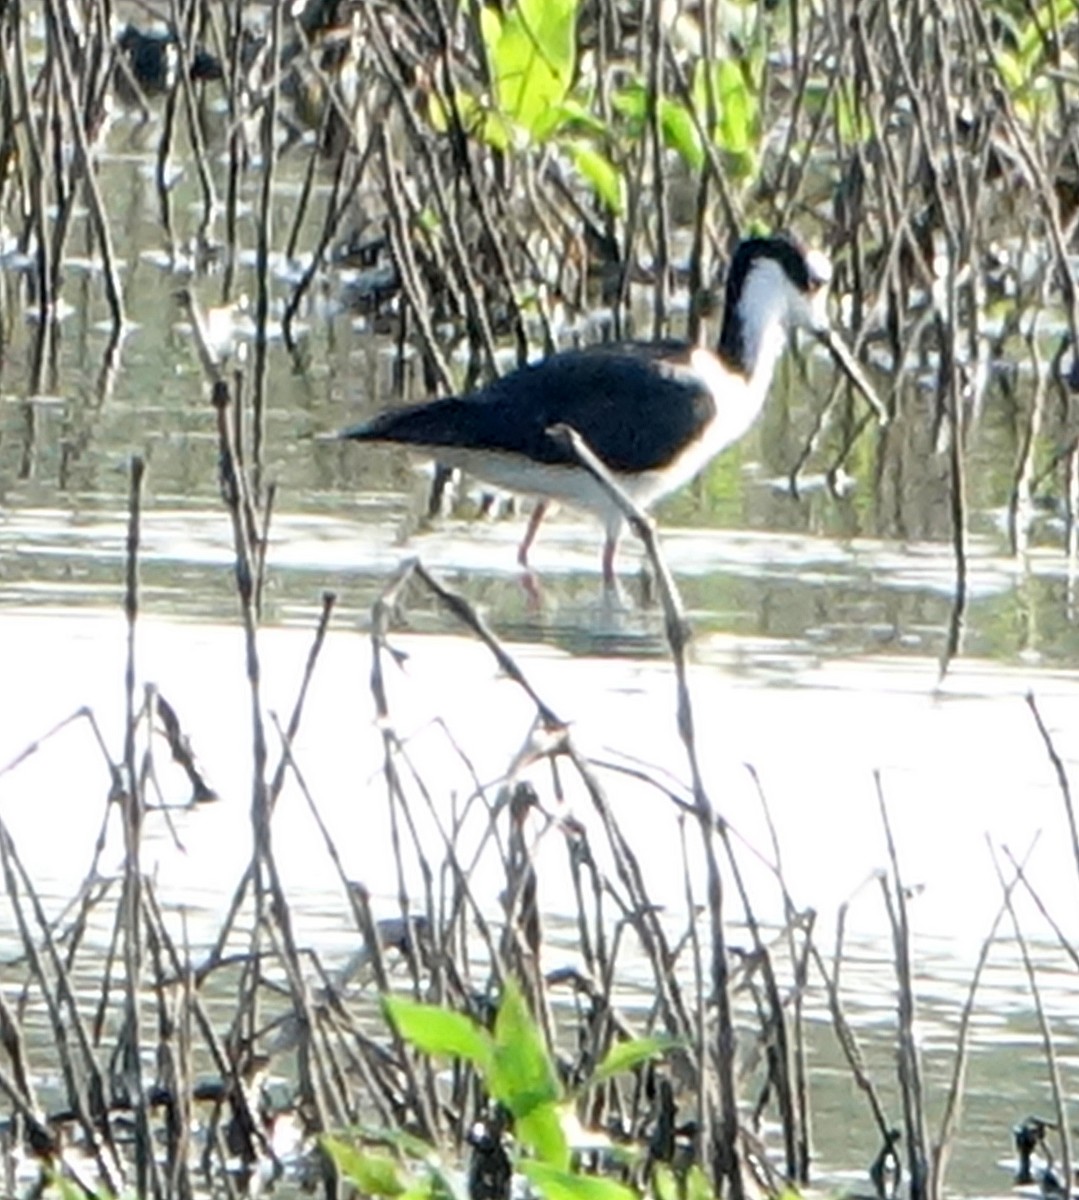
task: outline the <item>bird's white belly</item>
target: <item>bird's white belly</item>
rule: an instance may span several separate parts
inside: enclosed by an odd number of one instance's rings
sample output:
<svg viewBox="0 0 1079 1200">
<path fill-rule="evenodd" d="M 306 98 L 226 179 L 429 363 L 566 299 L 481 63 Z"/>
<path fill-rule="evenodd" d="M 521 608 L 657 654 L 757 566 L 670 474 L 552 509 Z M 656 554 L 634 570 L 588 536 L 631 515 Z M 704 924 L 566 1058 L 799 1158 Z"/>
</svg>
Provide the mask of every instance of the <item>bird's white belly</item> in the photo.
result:
<svg viewBox="0 0 1079 1200">
<path fill-rule="evenodd" d="M 480 451 L 457 447 L 431 447 L 429 453 L 441 461 L 491 485 L 513 492 L 541 497 L 594 513 L 610 531 L 622 524 L 622 516 L 605 489 L 582 467 L 536 462 L 524 456 L 488 450 Z M 613 477 L 623 491 L 639 506 L 646 509 L 690 481 L 732 440 L 714 419 L 700 436 L 663 468 L 636 473 L 612 472 Z"/>
<path fill-rule="evenodd" d="M 672 460 L 664 468 L 640 473 L 627 488 L 641 506 L 649 507 L 663 497 L 678 490 L 694 478 L 725 448 L 741 434 L 741 430 L 732 437 L 724 427 L 720 419 L 716 417 L 705 427 L 700 436 L 690 443 Z"/>
<path fill-rule="evenodd" d="M 430 451 L 437 459 L 483 481 L 505 490 L 544 498 L 594 513 L 607 525 L 617 519 L 617 510 L 602 487 L 582 468 L 564 465 L 540 463 L 520 455 L 487 450 L 481 452 L 454 447 L 434 449 Z M 641 478 L 615 474 L 617 481 L 636 499 Z"/>
</svg>

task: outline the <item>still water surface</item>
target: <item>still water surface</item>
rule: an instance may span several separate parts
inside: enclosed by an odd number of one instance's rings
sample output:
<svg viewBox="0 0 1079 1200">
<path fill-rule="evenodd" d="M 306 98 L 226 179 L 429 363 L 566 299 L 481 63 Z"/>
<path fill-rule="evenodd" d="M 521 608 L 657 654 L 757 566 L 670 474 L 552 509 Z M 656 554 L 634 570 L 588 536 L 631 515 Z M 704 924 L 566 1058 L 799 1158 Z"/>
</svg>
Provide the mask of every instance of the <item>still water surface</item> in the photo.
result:
<svg viewBox="0 0 1079 1200">
<path fill-rule="evenodd" d="M 712 797 L 750 848 L 773 857 L 753 767 L 780 837 L 784 879 L 797 905 L 817 909 L 823 946 L 845 901 L 852 944 L 843 999 L 889 1096 L 895 1006 L 885 916 L 874 874 L 888 864 L 874 775 L 879 774 L 914 920 L 922 1038 L 932 1084 L 945 1080 L 976 953 L 1002 901 L 993 858 L 1030 853 L 1028 874 L 1047 909 L 1071 936 L 1079 886 L 1060 789 L 1023 696 L 1033 690 L 1067 770 L 1079 756 L 1079 659 L 1071 569 L 1050 522 L 1022 560 L 1008 556 L 999 516 L 1014 447 L 1009 413 L 987 413 L 972 450 L 971 602 L 964 654 L 939 687 L 937 665 L 954 586 L 941 458 L 927 451 L 923 413 L 914 401 L 891 438 L 888 461 L 840 500 L 810 485 L 798 502 L 777 485 L 796 457 L 810 401 L 798 371 L 790 372 L 757 430 L 660 514 L 664 546 L 696 630 L 692 683 L 703 763 Z M 102 378 L 101 294 L 93 270 L 70 269 L 59 375 L 49 396 L 27 396 L 28 330 L 13 324 L 0 379 L 0 766 L 81 704 L 94 709 L 117 756 L 121 742 L 124 629 L 120 615 L 129 455 L 149 460 L 142 537 L 138 672 L 174 705 L 222 801 L 148 826 L 148 859 L 160 890 L 196 945 L 212 938 L 248 854 L 249 737 L 242 639 L 235 616 L 230 529 L 217 494 L 215 426 L 195 356 L 171 295 L 178 279 L 145 251 L 149 184 L 143 158 L 118 154 L 112 165 L 117 224 L 128 231 L 125 301 L 139 323 L 124 340 L 115 372 Z M 600 596 L 598 530 L 570 516 L 545 524 L 534 556 L 544 595 L 537 610 L 515 576 L 513 550 L 523 518 L 419 522 L 428 481 L 401 454 L 313 440 L 389 399 L 389 347 L 347 313 L 330 307 L 309 314 L 305 371 L 275 351 L 270 389 L 269 474 L 278 484 L 262 645 L 267 705 L 285 718 L 295 695 L 323 590 L 334 589 L 340 601 L 294 753 L 347 866 L 388 908 L 397 887 L 379 781 L 380 747 L 368 685 L 367 613 L 394 568 L 412 554 L 474 602 L 508 643 L 534 685 L 594 759 L 686 780 L 659 618 L 641 594 L 636 547 L 622 546 L 626 598 L 614 608 Z M 530 704 L 428 599 L 414 597 L 395 645 L 409 656 L 390 681 L 394 720 L 447 809 L 475 791 L 454 742 L 486 785 L 504 777 L 531 730 Z M 978 1002 L 964 1122 L 949 1180 L 964 1195 L 1007 1190 L 1011 1123 L 1051 1107 L 1030 990 L 1006 921 Z M 108 775 L 85 726 L 77 723 L 0 782 L 0 802 L 31 872 L 46 896 L 59 903 L 81 880 L 101 820 Z M 275 845 L 302 937 L 332 964 L 352 951 L 356 938 L 313 821 L 292 787 L 275 815 Z M 643 858 L 649 892 L 678 919 L 687 904 L 676 810 L 659 791 L 612 772 L 604 774 L 619 821 Z M 813 1048 L 819 1153 L 832 1170 L 868 1162 L 877 1151 L 870 1122 L 829 1033 L 820 994 Z M 1028 896 L 1018 906 L 1066 1072 L 1075 1058 L 1074 976 Z M 575 954 L 564 918 L 565 863 L 555 838 L 537 844 L 554 967 Z M 745 860 L 758 917 L 778 922 L 783 910 L 771 873 Z M 626 1003 L 646 1007 L 646 976 L 626 969 Z M 500 878 L 480 866 L 473 885 L 493 910 Z M 156 756 L 167 799 L 184 798 L 162 747 Z"/>
</svg>

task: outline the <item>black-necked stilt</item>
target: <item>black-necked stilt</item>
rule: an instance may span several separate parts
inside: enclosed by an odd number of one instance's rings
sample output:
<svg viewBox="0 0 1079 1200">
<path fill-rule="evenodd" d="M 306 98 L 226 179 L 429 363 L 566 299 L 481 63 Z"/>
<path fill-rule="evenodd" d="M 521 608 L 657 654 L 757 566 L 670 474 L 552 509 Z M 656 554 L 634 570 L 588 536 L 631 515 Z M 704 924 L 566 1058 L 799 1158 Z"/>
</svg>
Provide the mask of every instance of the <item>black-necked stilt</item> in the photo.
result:
<svg viewBox="0 0 1079 1200">
<path fill-rule="evenodd" d="M 517 555 L 521 567 L 528 567 L 528 553 L 548 502 L 559 501 L 594 512 L 605 523 L 604 581 L 614 583 L 614 550 L 624 519 L 600 484 L 575 461 L 569 448 L 547 433 L 555 425 L 568 425 L 578 432 L 633 500 L 645 509 L 695 476 L 716 454 L 746 433 L 763 406 L 776 364 L 792 328 L 806 328 L 828 341 L 831 350 L 883 417 L 885 413 L 840 342 L 830 338 L 826 304 L 831 268 L 826 257 L 781 236 L 748 238 L 739 244 L 728 271 L 722 329 L 716 351 L 676 340 L 611 343 L 560 352 L 520 368 L 473 393 L 385 411 L 368 422 L 341 431 L 341 438 L 397 443 L 420 449 L 497 487 L 539 497 Z"/>
</svg>

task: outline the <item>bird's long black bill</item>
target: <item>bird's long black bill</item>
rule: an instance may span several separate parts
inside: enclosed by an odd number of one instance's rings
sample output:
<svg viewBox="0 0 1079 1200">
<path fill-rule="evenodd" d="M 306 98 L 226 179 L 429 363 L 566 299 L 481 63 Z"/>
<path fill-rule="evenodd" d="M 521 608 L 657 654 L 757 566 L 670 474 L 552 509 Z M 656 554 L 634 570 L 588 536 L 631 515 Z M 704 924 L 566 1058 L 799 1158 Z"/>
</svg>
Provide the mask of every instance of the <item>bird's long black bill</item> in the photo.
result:
<svg viewBox="0 0 1079 1200">
<path fill-rule="evenodd" d="M 843 370 L 854 385 L 862 394 L 876 414 L 882 428 L 890 423 L 890 414 L 866 376 L 860 365 L 840 337 L 833 330 L 826 330 L 819 334 L 820 339 L 828 348 L 836 364 Z"/>
</svg>

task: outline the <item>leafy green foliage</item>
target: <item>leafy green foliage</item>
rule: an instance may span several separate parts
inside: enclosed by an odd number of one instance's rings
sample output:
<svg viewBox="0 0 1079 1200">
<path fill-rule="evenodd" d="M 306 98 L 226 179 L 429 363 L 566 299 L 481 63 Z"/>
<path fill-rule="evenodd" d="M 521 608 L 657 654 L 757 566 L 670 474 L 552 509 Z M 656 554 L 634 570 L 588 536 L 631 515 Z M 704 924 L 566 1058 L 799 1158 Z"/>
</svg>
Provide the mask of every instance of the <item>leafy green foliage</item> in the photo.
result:
<svg viewBox="0 0 1079 1200">
<path fill-rule="evenodd" d="M 703 144 L 696 124 L 691 113 L 685 105 L 668 97 L 662 97 L 658 105 L 658 116 L 665 145 L 675 150 L 693 170 L 698 171 L 703 167 L 705 160 Z"/>
<path fill-rule="evenodd" d="M 401 1036 L 425 1053 L 437 1057 L 460 1058 L 471 1063 L 484 1074 L 489 1068 L 494 1054 L 494 1045 L 488 1033 L 469 1018 L 438 1006 L 422 1004 L 403 997 L 387 996 L 383 998 L 384 1011 Z"/>
<path fill-rule="evenodd" d="M 996 50 L 995 61 L 999 75 L 1021 115 L 1030 120 L 1052 97 L 1050 74 L 1044 69 L 1050 44 L 1048 32 L 1059 29 L 1064 22 L 1074 19 L 1075 8 L 1074 0 L 1047 0 L 1038 6 L 1023 6 L 1024 17 L 1010 17 L 1005 6 L 999 6 L 995 14 L 1009 33 L 1008 39 Z"/>
<path fill-rule="evenodd" d="M 408 1191 L 409 1187 L 400 1165 L 392 1158 L 351 1145 L 339 1139 L 326 1137 L 323 1141 L 323 1147 L 330 1155 L 339 1170 L 358 1190 L 367 1195 L 397 1197 Z"/>
<path fill-rule="evenodd" d="M 85 1189 L 69 1177 L 57 1171 L 49 1171 L 50 1184 L 62 1200 L 87 1200 L 87 1193 Z M 93 1194 L 93 1200 L 112 1200 L 112 1193 L 107 1189 L 96 1189 Z"/>
<path fill-rule="evenodd" d="M 705 157 L 701 137 L 691 109 L 680 101 L 664 96 L 657 101 L 657 115 L 664 144 L 675 151 L 696 171 L 704 165 Z M 645 131 L 648 112 L 648 90 L 641 81 L 631 81 L 612 96 L 612 106 L 623 120 L 626 134 L 631 139 L 640 139 Z"/>
<path fill-rule="evenodd" d="M 623 177 L 611 160 L 584 139 L 577 139 L 568 146 L 576 168 L 591 186 L 594 192 L 612 212 L 621 215 L 625 210 L 625 186 Z"/>
<path fill-rule="evenodd" d="M 350 1131 L 348 1136 L 323 1135 L 319 1145 L 334 1163 L 342 1177 L 352 1183 L 359 1192 L 367 1196 L 392 1198 L 396 1200 L 467 1200 L 462 1187 L 459 1173 L 448 1168 L 437 1153 L 424 1141 L 400 1130 L 359 1128 Z M 385 1145 L 396 1151 L 396 1158 L 371 1147 Z"/>
<path fill-rule="evenodd" d="M 480 29 L 491 81 L 489 96 L 460 92 L 456 104 L 466 131 L 502 152 L 525 152 L 552 144 L 562 151 L 607 210 L 622 215 L 626 206 L 626 179 L 618 164 L 627 149 L 645 136 L 652 99 L 642 79 L 630 79 L 610 97 L 616 120 L 609 123 L 598 115 L 588 81 L 577 81 L 576 27 L 580 0 L 518 0 L 499 9 L 490 4 L 480 10 Z M 655 112 L 665 147 L 674 150 L 694 172 L 706 165 L 705 137 L 724 155 L 731 178 L 742 181 L 756 174 L 761 136 L 758 94 L 763 70 L 763 43 L 754 31 L 743 32 L 750 50 L 696 64 L 690 98 L 657 96 Z M 433 94 L 429 104 L 429 118 L 436 129 L 445 130 L 450 123 L 444 100 Z"/>
<path fill-rule="evenodd" d="M 561 1089 L 551 1060 L 539 1029 L 529 1013 L 519 988 L 511 981 L 506 984 L 495 1024 L 495 1050 L 492 1068 L 486 1080 L 490 1093 L 516 1117 L 526 1116 L 538 1106 L 555 1102 L 561 1098 Z"/>
<path fill-rule="evenodd" d="M 516 1143 L 531 1156 L 517 1158 L 516 1166 L 548 1200 L 634 1200 L 636 1193 L 614 1180 L 572 1172 L 571 1151 L 563 1120 L 567 1099 L 542 1034 L 515 982 L 506 982 L 491 1033 L 462 1014 L 402 997 L 386 996 L 382 1001 L 387 1018 L 403 1038 L 427 1055 L 461 1059 L 476 1069 L 491 1099 L 512 1115 Z M 398 1131 L 358 1131 L 361 1141 L 390 1145 L 398 1152 L 398 1158 L 339 1137 L 324 1137 L 321 1144 L 343 1177 L 365 1195 L 407 1200 L 455 1200 L 459 1187 L 454 1174 L 441 1167 L 437 1154 L 420 1140 Z M 625 1042 L 611 1049 L 592 1079 L 596 1083 L 665 1053 L 679 1043 L 667 1037 L 648 1037 Z"/>
<path fill-rule="evenodd" d="M 715 1194 L 703 1170 L 696 1164 L 691 1166 L 682 1178 L 677 1177 L 669 1165 L 661 1163 L 655 1165 L 653 1175 L 653 1189 L 657 1200 L 715 1200 Z M 786 1200 L 796 1200 L 795 1192 Z"/>
<path fill-rule="evenodd" d="M 620 1073 L 632 1070 L 650 1060 L 659 1057 L 676 1048 L 679 1044 L 678 1040 L 670 1037 L 645 1037 L 615 1044 L 593 1074 L 592 1083 L 599 1082 Z"/>
<path fill-rule="evenodd" d="M 530 1180 L 539 1192 L 549 1200 L 637 1200 L 637 1193 L 625 1185 L 613 1180 L 598 1176 L 587 1176 L 559 1169 L 543 1162 L 530 1161 L 521 1164 L 522 1173 Z"/>
<path fill-rule="evenodd" d="M 484 7 L 481 16 L 481 27 L 492 75 L 497 112 L 532 141 L 544 142 L 561 123 L 560 107 L 567 97 L 573 78 L 576 60 L 575 36 L 577 0 L 518 0 L 503 15 L 494 7 Z"/>
<path fill-rule="evenodd" d="M 563 1125 L 560 1106 L 552 1102 L 545 1102 L 532 1108 L 527 1115 L 517 1119 L 515 1128 L 519 1141 L 536 1155 L 537 1159 L 562 1170 L 568 1170 L 570 1163 L 570 1150 Z"/>
<path fill-rule="evenodd" d="M 761 136 L 758 94 L 764 54 L 755 49 L 741 55 L 698 61 L 694 69 L 689 102 L 670 96 L 657 98 L 656 113 L 664 144 L 677 153 L 693 171 L 702 170 L 706 157 L 702 132 L 725 157 L 731 177 L 746 180 L 757 173 Z M 627 136 L 633 139 L 641 137 L 646 126 L 649 100 L 648 90 L 642 82 L 631 80 L 612 97 L 613 107 L 623 120 Z"/>
<path fill-rule="evenodd" d="M 698 113 L 708 115 L 710 102 L 715 104 L 716 120 L 710 134 L 717 147 L 726 154 L 730 168 L 736 178 L 745 179 L 756 173 L 761 136 L 758 95 L 763 55 L 759 51 L 739 57 L 726 57 L 710 62 L 702 61 L 697 64 L 692 87 L 694 106 Z"/>
</svg>

